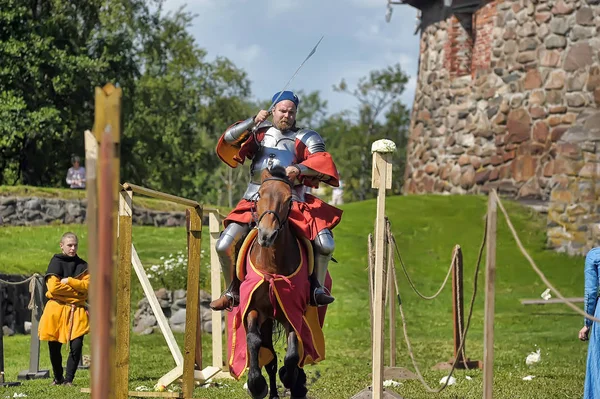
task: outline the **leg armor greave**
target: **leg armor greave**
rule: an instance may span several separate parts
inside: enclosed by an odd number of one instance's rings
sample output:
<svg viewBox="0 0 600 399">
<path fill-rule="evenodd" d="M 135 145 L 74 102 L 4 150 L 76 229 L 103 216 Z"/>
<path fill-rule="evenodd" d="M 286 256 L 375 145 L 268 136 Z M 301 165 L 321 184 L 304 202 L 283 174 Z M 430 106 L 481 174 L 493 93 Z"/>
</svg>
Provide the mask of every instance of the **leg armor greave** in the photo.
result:
<svg viewBox="0 0 600 399">
<path fill-rule="evenodd" d="M 230 286 L 235 274 L 235 264 L 238 251 L 244 239 L 250 230 L 250 228 L 247 224 L 230 223 L 222 233 L 216 243 L 216 249 L 221 267 L 225 280 L 226 286 Z"/>
<path fill-rule="evenodd" d="M 315 257 L 315 268 L 314 272 L 319 283 L 322 287 L 324 284 L 328 268 L 329 261 L 331 260 L 335 245 L 332 233 L 329 229 L 322 229 L 317 235 L 314 241 Z"/>
</svg>

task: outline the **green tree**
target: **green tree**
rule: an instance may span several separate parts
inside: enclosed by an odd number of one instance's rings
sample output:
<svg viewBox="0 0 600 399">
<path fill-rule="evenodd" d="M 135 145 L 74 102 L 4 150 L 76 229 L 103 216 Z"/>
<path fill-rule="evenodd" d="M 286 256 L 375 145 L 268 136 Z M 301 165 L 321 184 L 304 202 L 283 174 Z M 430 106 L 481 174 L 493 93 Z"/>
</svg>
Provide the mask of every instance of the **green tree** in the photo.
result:
<svg viewBox="0 0 600 399">
<path fill-rule="evenodd" d="M 410 119 L 408 109 L 399 101 L 409 79 L 398 63 L 380 70 L 371 71 L 367 77 L 360 78 L 355 88 L 350 89 L 344 79 L 334 87 L 335 91 L 351 95 L 358 101 L 357 112 L 344 112 L 329 119 L 322 127 L 326 137 L 330 137 L 331 145 L 327 145 L 334 156 L 345 184 L 345 196 L 347 200 L 362 200 L 375 196 L 371 188 L 371 161 L 370 147 L 373 141 L 386 138 L 395 142 L 398 148 L 394 158 L 394 192 L 399 193 L 402 185 L 407 130 Z"/>
</svg>

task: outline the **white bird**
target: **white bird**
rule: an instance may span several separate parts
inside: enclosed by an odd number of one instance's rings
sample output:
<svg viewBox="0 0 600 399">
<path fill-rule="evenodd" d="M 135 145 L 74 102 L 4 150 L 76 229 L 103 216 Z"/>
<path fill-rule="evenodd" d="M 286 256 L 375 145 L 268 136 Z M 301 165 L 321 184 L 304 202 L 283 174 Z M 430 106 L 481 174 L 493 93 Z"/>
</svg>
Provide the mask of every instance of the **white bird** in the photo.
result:
<svg viewBox="0 0 600 399">
<path fill-rule="evenodd" d="M 539 362 L 541 359 L 541 350 L 538 348 L 536 352 L 532 352 L 526 357 L 526 361 L 525 361 L 528 366 L 530 366 L 534 364 Z"/>
<path fill-rule="evenodd" d="M 449 379 L 447 386 L 452 385 L 456 383 L 456 378 L 451 376 Z M 448 376 L 444 376 L 446 377 L 442 377 L 439 382 L 441 384 L 445 384 L 447 379 L 448 379 Z"/>
</svg>

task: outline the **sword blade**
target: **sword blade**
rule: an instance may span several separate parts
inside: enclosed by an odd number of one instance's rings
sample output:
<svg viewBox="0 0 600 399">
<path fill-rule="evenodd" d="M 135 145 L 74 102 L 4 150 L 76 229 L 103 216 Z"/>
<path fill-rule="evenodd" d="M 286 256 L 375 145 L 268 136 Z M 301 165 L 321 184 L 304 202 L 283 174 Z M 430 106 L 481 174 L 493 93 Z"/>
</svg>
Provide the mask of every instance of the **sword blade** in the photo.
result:
<svg viewBox="0 0 600 399">
<path fill-rule="evenodd" d="M 276 98 L 272 103 L 268 110 L 269 113 L 271 113 L 272 109 L 291 82 L 295 77 L 298 73 L 307 60 L 315 53 L 317 48 L 324 37 L 324 35 L 323 35 L 308 55 L 300 65 L 292 76 L 281 90 Z"/>
</svg>

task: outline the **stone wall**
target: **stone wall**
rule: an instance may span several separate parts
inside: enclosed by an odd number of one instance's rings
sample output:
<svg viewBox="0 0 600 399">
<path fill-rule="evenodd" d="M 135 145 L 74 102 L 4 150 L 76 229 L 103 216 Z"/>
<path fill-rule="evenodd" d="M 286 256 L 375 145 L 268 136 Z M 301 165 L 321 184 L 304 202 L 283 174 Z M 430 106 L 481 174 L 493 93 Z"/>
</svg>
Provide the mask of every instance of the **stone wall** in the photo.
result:
<svg viewBox="0 0 600 399">
<path fill-rule="evenodd" d="M 16 333 L 26 333 L 26 322 L 30 327 L 31 317 L 31 311 L 27 308 L 30 300 L 29 283 L 15 285 L 0 283 L 0 316 L 2 323 L 0 323 L 0 334 L 9 335 Z M 28 276 L 0 274 L 0 280 L 12 282 L 19 282 L 25 280 Z M 40 295 L 37 299 L 41 299 Z"/>
<path fill-rule="evenodd" d="M 154 292 L 157 298 L 164 314 L 168 318 L 171 331 L 185 333 L 186 317 L 186 291 L 182 289 L 171 291 L 162 288 Z M 157 320 L 150 306 L 148 299 L 144 298 L 138 302 L 138 308 L 135 313 L 133 323 L 133 332 L 142 335 L 152 334 L 155 330 L 159 329 Z M 211 295 L 201 289 L 200 294 L 200 305 L 199 309 L 201 326 L 202 331 L 212 334 L 212 311 L 209 306 L 211 299 Z M 224 330 L 224 315 L 222 315 Z"/>
<path fill-rule="evenodd" d="M 558 169 L 563 173 L 553 175 L 554 186 L 551 195 L 548 217 L 548 245 L 558 251 L 573 254 L 580 254 L 595 246 L 600 246 L 600 112 L 593 111 L 580 114 L 575 125 L 568 130 L 557 143 L 557 154 L 554 163 L 561 165 Z"/>
<path fill-rule="evenodd" d="M 19 197 L 0 197 L 0 225 L 25 226 L 32 226 L 52 224 L 79 224 L 85 222 L 87 203 L 86 199 L 67 200 L 55 198 Z M 145 209 L 134 205 L 133 214 L 133 223 L 137 225 L 146 225 L 166 227 L 185 226 L 185 212 L 168 212 Z"/>
<path fill-rule="evenodd" d="M 408 193 L 439 193 L 448 194 L 487 193 L 491 188 L 513 198 L 549 200 L 554 186 L 560 187 L 561 176 L 572 176 L 569 163 L 556 160 L 561 147 L 560 140 L 583 112 L 592 112 L 600 102 L 600 36 L 600 0 L 499 0 L 490 2 L 473 15 L 473 48 L 470 68 L 455 67 L 464 64 L 464 52 L 447 53 L 449 49 L 464 45 L 466 32 L 458 34 L 455 29 L 464 29 L 451 18 L 429 26 L 422 32 L 419 71 L 412 113 L 404 191 Z M 579 128 L 586 129 L 589 124 L 582 123 Z M 451 43 L 454 37 L 461 42 Z"/>
</svg>

